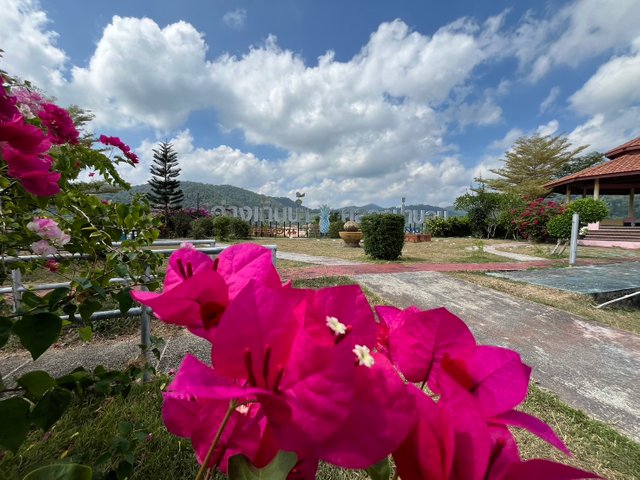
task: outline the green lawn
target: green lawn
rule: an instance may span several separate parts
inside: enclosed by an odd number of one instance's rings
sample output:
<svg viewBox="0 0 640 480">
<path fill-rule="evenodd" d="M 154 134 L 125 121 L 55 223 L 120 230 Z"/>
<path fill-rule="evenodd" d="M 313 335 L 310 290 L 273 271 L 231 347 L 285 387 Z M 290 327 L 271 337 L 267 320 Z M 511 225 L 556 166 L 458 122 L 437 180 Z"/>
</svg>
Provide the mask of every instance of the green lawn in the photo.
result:
<svg viewBox="0 0 640 480">
<path fill-rule="evenodd" d="M 75 402 L 73 406 L 49 434 L 33 433 L 16 456 L 9 453 L 0 461 L 0 479 L 16 480 L 34 467 L 60 461 L 79 461 L 95 466 L 100 456 L 109 452 L 114 439 L 122 435 L 118 425 L 122 421 L 141 423 L 152 434 L 149 438 L 137 442 L 134 450 L 136 465 L 132 479 L 193 479 L 198 466 L 189 441 L 169 434 L 164 427 L 160 415 L 162 399 L 161 388 L 167 379 L 160 379 L 148 384 L 135 386 L 128 398 L 101 398 L 91 397 Z M 574 457 L 569 459 L 528 433 L 518 432 L 517 437 L 524 458 L 545 457 L 594 471 L 606 478 L 617 480 L 640 479 L 640 445 L 622 436 L 606 425 L 590 419 L 580 412 L 566 406 L 552 395 L 533 386 L 523 410 L 541 417 L 552 425 L 574 453 Z M 349 471 L 323 465 L 317 478 L 341 480 L 368 478 L 360 472 Z M 96 470 L 112 469 L 119 462 L 119 457 L 110 457 L 109 461 Z"/>
</svg>

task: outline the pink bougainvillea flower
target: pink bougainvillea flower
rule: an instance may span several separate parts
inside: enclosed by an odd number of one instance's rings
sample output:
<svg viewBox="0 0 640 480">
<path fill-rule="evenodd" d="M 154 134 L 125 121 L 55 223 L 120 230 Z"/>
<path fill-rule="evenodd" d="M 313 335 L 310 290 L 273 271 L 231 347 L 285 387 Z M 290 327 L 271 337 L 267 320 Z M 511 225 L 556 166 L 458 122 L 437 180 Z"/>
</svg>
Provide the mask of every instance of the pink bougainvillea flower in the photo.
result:
<svg viewBox="0 0 640 480">
<path fill-rule="evenodd" d="M 40 241 L 32 243 L 30 247 L 33 252 L 37 255 L 47 256 L 48 255 L 53 255 L 57 253 L 57 249 L 46 240 L 40 240 Z"/>
<path fill-rule="evenodd" d="M 428 396 L 423 392 L 412 386 L 406 387 L 415 398 L 415 422 L 410 433 L 401 444 L 393 453 L 393 458 L 399 475 L 403 480 L 440 479 L 449 479 L 453 465 L 454 439 L 453 427 L 447 411 L 439 406 Z"/>
<path fill-rule="evenodd" d="M 54 104 L 48 103 L 41 104 L 41 109 L 37 114 L 46 128 L 51 142 L 59 145 L 67 143 L 74 144 L 78 144 L 79 134 L 75 127 L 72 119 L 68 112 Z"/>
<path fill-rule="evenodd" d="M 491 346 L 481 346 L 473 349 L 446 357 L 443 362 L 443 372 L 438 379 L 437 390 L 447 397 L 451 396 L 447 389 L 453 384 L 446 379 L 452 379 L 469 392 L 478 404 L 481 412 L 490 424 L 499 425 L 510 425 L 525 429 L 538 436 L 565 453 L 570 455 L 569 450 L 548 425 L 533 416 L 512 410 L 526 398 L 531 369 L 523 363 L 517 353 L 508 349 Z"/>
<path fill-rule="evenodd" d="M 472 334 L 462 320 L 443 308 L 422 311 L 413 306 L 401 311 L 393 307 L 376 307 L 376 312 L 383 325 L 388 329 L 388 333 L 383 331 L 388 338 L 388 350 L 391 359 L 408 381 L 415 382 L 421 382 L 429 380 L 436 374 L 445 355 L 449 353 L 474 347 L 476 343 Z"/>
<path fill-rule="evenodd" d="M 585 471 L 566 465 L 542 459 L 533 459 L 523 462 L 515 462 L 510 464 L 504 475 L 495 478 L 495 480 L 538 480 L 542 479 L 565 480 L 574 480 L 590 478 L 602 478 L 594 473 Z"/>
<path fill-rule="evenodd" d="M 56 260 L 49 259 L 45 264 L 45 268 L 54 273 L 58 271 L 60 266 L 59 262 L 55 261 Z"/>
<path fill-rule="evenodd" d="M 0 76 L 0 124 L 1 124 L 9 119 L 20 115 L 17 105 L 17 99 L 15 96 L 9 95 L 3 86 L 4 81 L 4 77 Z"/>
<path fill-rule="evenodd" d="M 55 195 L 60 192 L 59 182 L 61 178 L 61 174 L 57 172 L 39 171 L 33 171 L 18 177 L 22 185 L 27 192 L 40 197 L 47 197 Z"/>
<path fill-rule="evenodd" d="M 43 99 L 39 94 L 24 87 L 14 87 L 11 92 L 12 96 L 17 100 L 18 109 L 25 118 L 35 118 L 40 110 Z"/>
<path fill-rule="evenodd" d="M 518 427 L 527 430 L 555 447 L 571 457 L 571 453 L 561 439 L 556 434 L 551 427 L 541 420 L 534 416 L 516 410 L 512 410 L 495 416 L 487 421 L 491 423 Z"/>
<path fill-rule="evenodd" d="M 0 119 L 0 142 L 6 142 L 12 147 L 26 154 L 40 154 L 45 152 L 50 148 L 51 143 L 44 133 L 38 128 L 32 125 L 25 124 L 23 118 L 19 113 L 11 117 L 4 119 Z"/>
<path fill-rule="evenodd" d="M 100 143 L 110 146 L 114 146 L 120 149 L 123 153 L 125 157 L 135 164 L 139 163 L 139 160 L 136 154 L 131 151 L 130 147 L 122 142 L 120 138 L 116 137 L 112 137 L 103 135 L 100 135 L 99 139 Z"/>
<path fill-rule="evenodd" d="M 468 350 L 447 354 L 442 362 L 442 375 L 430 385 L 438 393 L 443 392 L 442 379 L 447 376 L 454 380 L 471 394 L 479 406 L 480 410 L 485 417 L 492 417 L 509 411 L 526 399 L 531 368 L 522 362 L 518 353 L 508 349 L 494 346 L 479 346 Z"/>
<path fill-rule="evenodd" d="M 43 239 L 51 240 L 60 245 L 66 245 L 70 240 L 70 236 L 62 231 L 55 220 L 47 218 L 40 218 L 34 217 L 33 221 L 28 223 L 26 228 L 34 232 Z"/>
<path fill-rule="evenodd" d="M 167 429 L 175 435 L 190 438 L 199 462 L 203 462 L 229 405 L 229 400 L 233 398 L 244 399 L 250 391 L 225 381 L 210 367 L 204 364 L 191 355 L 186 355 L 177 374 L 165 393 L 162 414 Z M 210 460 L 210 466 L 218 465 L 223 472 L 227 471 L 228 458 L 236 454 L 244 454 L 255 465 L 259 467 L 265 466 L 277 454 L 278 448 L 268 428 L 266 419 L 259 404 L 239 405 L 232 414 L 219 442 Z"/>
<path fill-rule="evenodd" d="M 459 386 L 453 384 L 449 391 L 455 393 L 446 399 L 442 399 L 436 404 L 421 391 L 413 387 L 413 394 L 416 398 L 416 422 L 412 431 L 402 444 L 393 454 L 400 476 L 404 480 L 420 480 L 424 479 L 445 480 L 453 479 L 476 480 L 483 480 L 488 467 L 491 448 L 491 436 L 484 419 L 471 395 Z"/>
<path fill-rule="evenodd" d="M 258 282 L 274 288 L 280 287 L 282 283 L 278 273 L 273 263 L 272 255 L 272 251 L 260 245 L 247 243 L 232 246 L 227 248 L 220 253 L 216 260 L 217 263 L 216 270 L 225 280 L 229 289 L 229 298 L 233 299 L 237 294 L 250 280 L 254 280 Z"/>
<path fill-rule="evenodd" d="M 282 286 L 279 277 L 272 263 L 270 250 L 258 245 L 244 244 L 231 247 L 223 251 L 214 262 L 207 255 L 192 248 L 182 248 L 173 253 L 170 259 L 162 293 L 133 291 L 132 295 L 135 300 L 152 308 L 159 319 L 166 322 L 185 326 L 193 333 L 204 338 L 210 339 L 214 328 L 218 323 L 225 308 L 243 286 L 253 278 L 275 287 Z"/>
<path fill-rule="evenodd" d="M 50 196 L 59 193 L 60 189 L 58 183 L 61 177 L 61 173 L 49 171 L 54 159 L 48 156 L 29 153 L 24 152 L 7 145 L 2 148 L 2 155 L 8 166 L 8 174 L 13 177 L 19 180 L 23 186 L 28 192 L 38 196 Z"/>
<path fill-rule="evenodd" d="M 226 377 L 247 379 L 248 384 L 271 391 L 274 395 L 260 398 L 270 423 L 282 449 L 296 452 L 303 458 L 319 458 L 347 468 L 364 468 L 380 460 L 401 443 L 412 423 L 413 399 L 406 394 L 404 384 L 386 357 L 369 353 L 375 341 L 375 324 L 372 311 L 358 286 L 337 287 L 307 292 L 290 288 L 273 288 L 250 281 L 230 304 L 215 333 L 212 361 L 218 371 Z M 278 411 L 283 400 L 289 408 L 290 416 L 281 415 Z"/>
</svg>

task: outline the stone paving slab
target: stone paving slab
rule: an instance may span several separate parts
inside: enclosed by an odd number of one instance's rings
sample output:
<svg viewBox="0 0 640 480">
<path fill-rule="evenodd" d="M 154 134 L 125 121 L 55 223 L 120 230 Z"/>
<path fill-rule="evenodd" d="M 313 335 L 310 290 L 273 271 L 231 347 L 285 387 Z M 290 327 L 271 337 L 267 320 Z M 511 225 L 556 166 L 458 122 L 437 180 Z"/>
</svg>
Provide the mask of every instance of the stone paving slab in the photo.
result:
<svg viewBox="0 0 640 480">
<path fill-rule="evenodd" d="M 556 269 L 547 269 L 538 271 L 491 273 L 490 275 L 503 278 L 582 294 L 592 294 L 631 290 L 640 288 L 640 262 L 626 262 L 606 265 L 595 265 Z"/>
<path fill-rule="evenodd" d="M 511 348 L 519 352 L 526 363 L 533 367 L 533 376 L 541 385 L 557 394 L 564 402 L 618 429 L 640 442 L 640 336 L 587 322 L 576 316 L 550 307 L 520 299 L 435 272 L 421 272 L 378 275 L 360 275 L 353 279 L 398 307 L 417 306 L 424 309 L 444 306 L 464 320 L 480 342 Z"/>
</svg>

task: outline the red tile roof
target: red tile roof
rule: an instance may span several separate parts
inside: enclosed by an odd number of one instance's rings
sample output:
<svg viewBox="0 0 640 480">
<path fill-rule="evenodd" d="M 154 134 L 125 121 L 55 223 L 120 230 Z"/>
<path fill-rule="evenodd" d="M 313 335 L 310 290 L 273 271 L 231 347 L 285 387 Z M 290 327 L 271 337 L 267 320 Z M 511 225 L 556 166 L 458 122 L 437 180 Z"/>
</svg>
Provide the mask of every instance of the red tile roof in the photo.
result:
<svg viewBox="0 0 640 480">
<path fill-rule="evenodd" d="M 612 160 L 618 156 L 624 153 L 632 153 L 630 152 L 636 153 L 636 152 L 640 153 L 640 137 L 638 137 L 628 142 L 613 149 L 605 154 L 606 157 Z"/>
<path fill-rule="evenodd" d="M 548 188 L 552 188 L 582 180 L 592 179 L 604 177 L 613 177 L 640 174 L 640 137 L 637 138 L 615 148 L 605 154 L 605 156 L 612 159 L 599 165 L 594 166 L 556 180 L 545 185 Z"/>
</svg>

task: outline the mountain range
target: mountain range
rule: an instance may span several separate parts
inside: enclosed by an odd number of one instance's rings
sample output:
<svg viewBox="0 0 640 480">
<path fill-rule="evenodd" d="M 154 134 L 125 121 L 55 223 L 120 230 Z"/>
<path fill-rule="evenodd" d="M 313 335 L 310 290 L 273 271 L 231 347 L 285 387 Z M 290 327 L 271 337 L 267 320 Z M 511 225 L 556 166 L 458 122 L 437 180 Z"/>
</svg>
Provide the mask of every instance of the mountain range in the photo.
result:
<svg viewBox="0 0 640 480">
<path fill-rule="evenodd" d="M 187 181 L 181 181 L 181 186 L 184 196 L 183 208 L 204 208 L 208 209 L 218 205 L 251 206 L 270 206 L 279 208 L 286 207 L 296 208 L 295 201 L 286 197 L 273 197 L 253 192 L 242 188 L 229 185 L 216 185 Z M 100 194 L 101 198 L 119 203 L 129 203 L 134 195 L 150 193 L 150 184 L 135 185 L 128 191 Z M 406 205 L 406 209 L 433 211 L 454 210 L 450 208 L 445 208 L 424 204 Z M 342 208 L 369 211 L 381 211 L 389 209 L 378 205 L 370 203 L 362 206 L 350 206 Z M 399 210 L 400 206 L 394 207 Z M 303 204 L 301 208 L 306 208 Z"/>
</svg>

